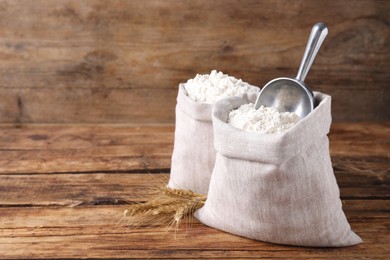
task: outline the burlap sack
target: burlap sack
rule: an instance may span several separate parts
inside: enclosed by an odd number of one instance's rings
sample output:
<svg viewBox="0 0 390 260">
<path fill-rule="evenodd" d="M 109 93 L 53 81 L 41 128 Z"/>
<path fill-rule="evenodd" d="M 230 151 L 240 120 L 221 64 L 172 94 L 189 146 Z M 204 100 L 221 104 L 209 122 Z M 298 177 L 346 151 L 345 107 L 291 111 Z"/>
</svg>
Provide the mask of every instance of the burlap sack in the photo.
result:
<svg viewBox="0 0 390 260">
<path fill-rule="evenodd" d="M 329 142 L 327 137 L 331 122 L 331 97 L 321 93 L 314 93 L 318 104 L 315 110 L 284 134 L 265 134 L 246 132 L 238 129 L 226 123 L 230 111 L 249 101 L 247 97 L 225 99 L 216 103 L 213 112 L 213 118 L 215 145 L 217 152 L 215 166 L 213 171 L 207 200 L 205 206 L 196 212 L 195 216 L 203 223 L 209 226 L 235 234 L 258 240 L 281 244 L 305 246 L 348 246 L 363 242 L 351 229 L 343 212 L 338 187 L 333 171 L 329 153 Z"/>
<path fill-rule="evenodd" d="M 177 189 L 186 189 L 205 194 L 207 193 L 211 174 L 215 161 L 215 156 L 216 152 L 213 146 L 213 130 L 211 118 L 212 104 L 198 103 L 189 98 L 183 84 L 179 84 L 176 109 L 176 120 L 175 131 L 174 148 L 172 156 L 170 178 L 168 186 Z"/>
<path fill-rule="evenodd" d="M 170 178 L 168 186 L 172 188 L 191 190 L 198 193 L 207 194 L 211 175 L 214 165 L 216 152 L 214 148 L 213 137 L 213 130 L 211 117 L 213 104 L 208 104 L 196 102 L 189 98 L 183 84 L 179 84 L 176 109 L 176 120 L 175 131 L 174 148 L 172 156 Z M 251 94 L 254 99 L 258 94 Z"/>
</svg>

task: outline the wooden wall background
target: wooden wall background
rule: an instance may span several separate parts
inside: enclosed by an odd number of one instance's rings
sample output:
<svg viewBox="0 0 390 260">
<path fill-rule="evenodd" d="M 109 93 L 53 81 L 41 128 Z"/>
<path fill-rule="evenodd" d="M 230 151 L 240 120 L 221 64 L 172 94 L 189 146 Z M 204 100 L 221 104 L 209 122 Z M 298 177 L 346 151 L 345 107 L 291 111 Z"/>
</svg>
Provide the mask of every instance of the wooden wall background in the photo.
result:
<svg viewBox="0 0 390 260">
<path fill-rule="evenodd" d="M 9 0 L 0 2 L 0 123 L 173 123 L 175 100 L 178 83 L 183 82 L 199 73 L 208 73 L 214 68 L 260 86 L 278 76 L 295 76 L 304 50 L 311 26 L 319 20 L 328 24 L 329 33 L 306 81 L 313 89 L 331 94 L 333 98 L 333 117 L 335 121 L 390 120 L 390 1 L 332 1 L 314 0 L 300 1 L 280 0 L 274 1 L 200 0 L 128 1 L 70 0 L 56 1 L 36 0 L 32 1 Z"/>
</svg>

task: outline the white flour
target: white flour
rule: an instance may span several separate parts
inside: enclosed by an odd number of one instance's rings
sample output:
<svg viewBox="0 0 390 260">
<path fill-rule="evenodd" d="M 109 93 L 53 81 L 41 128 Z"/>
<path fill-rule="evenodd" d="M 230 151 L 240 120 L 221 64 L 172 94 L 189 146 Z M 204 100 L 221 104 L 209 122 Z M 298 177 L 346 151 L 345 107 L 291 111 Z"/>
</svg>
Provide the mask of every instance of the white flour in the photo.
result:
<svg viewBox="0 0 390 260">
<path fill-rule="evenodd" d="M 229 117 L 228 123 L 233 126 L 240 129 L 250 132 L 269 133 L 284 133 L 296 123 L 300 120 L 300 117 L 294 113 L 286 112 L 281 113 L 275 108 L 271 107 L 267 107 L 261 106 L 257 111 L 254 107 L 254 104 L 250 103 L 241 106 L 237 109 L 230 112 Z"/>
<path fill-rule="evenodd" d="M 213 70 L 209 75 L 207 74 L 203 75 L 197 74 L 194 79 L 189 79 L 184 85 L 188 95 L 191 99 L 197 102 L 210 104 L 214 103 L 220 99 L 226 97 L 237 96 L 243 93 L 248 92 L 257 93 L 259 90 L 259 88 L 242 81 L 241 79 L 236 79 L 235 77 Z"/>
</svg>

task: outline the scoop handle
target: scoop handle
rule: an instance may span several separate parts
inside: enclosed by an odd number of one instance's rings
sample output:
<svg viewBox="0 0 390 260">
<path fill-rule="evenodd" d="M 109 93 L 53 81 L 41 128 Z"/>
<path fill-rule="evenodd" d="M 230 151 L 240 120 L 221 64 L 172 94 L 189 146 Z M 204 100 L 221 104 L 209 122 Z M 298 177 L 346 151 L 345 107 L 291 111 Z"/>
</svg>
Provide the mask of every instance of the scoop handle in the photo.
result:
<svg viewBox="0 0 390 260">
<path fill-rule="evenodd" d="M 319 50 L 319 49 L 328 33 L 328 29 L 326 25 L 322 23 L 318 23 L 313 26 L 311 33 L 307 43 L 304 55 L 302 59 L 296 79 L 299 81 L 304 82 L 304 81 L 311 66 Z"/>
</svg>

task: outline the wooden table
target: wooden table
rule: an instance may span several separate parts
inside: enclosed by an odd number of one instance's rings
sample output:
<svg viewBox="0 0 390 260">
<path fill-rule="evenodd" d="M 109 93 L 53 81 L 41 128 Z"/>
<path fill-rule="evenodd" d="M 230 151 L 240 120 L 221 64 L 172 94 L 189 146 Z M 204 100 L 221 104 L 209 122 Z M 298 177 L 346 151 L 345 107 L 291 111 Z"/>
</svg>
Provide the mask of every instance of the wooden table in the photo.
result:
<svg viewBox="0 0 390 260">
<path fill-rule="evenodd" d="M 168 259 L 179 258 L 264 258 L 385 259 L 390 257 L 390 194 L 389 185 L 390 157 L 390 123 L 334 123 L 330 134 L 331 154 L 337 180 L 340 187 L 344 210 L 354 231 L 362 237 L 364 244 L 345 248 L 308 248 L 284 246 L 255 241 L 225 233 L 205 226 L 196 221 L 190 230 L 183 230 L 177 234 L 167 233 L 165 227 L 131 229 L 120 224 L 127 202 L 138 202 L 150 196 L 150 187 L 168 176 L 173 145 L 173 125 L 159 125 L 145 126 L 116 124 L 24 125 L 17 126 L 4 124 L 0 125 L 0 258 L 164 258 Z"/>
</svg>

